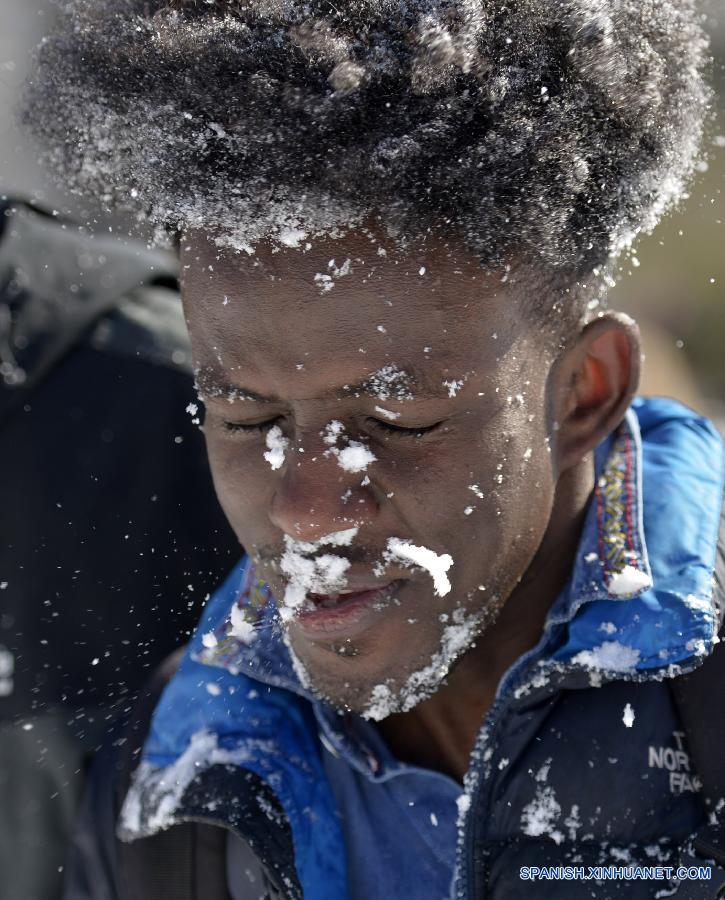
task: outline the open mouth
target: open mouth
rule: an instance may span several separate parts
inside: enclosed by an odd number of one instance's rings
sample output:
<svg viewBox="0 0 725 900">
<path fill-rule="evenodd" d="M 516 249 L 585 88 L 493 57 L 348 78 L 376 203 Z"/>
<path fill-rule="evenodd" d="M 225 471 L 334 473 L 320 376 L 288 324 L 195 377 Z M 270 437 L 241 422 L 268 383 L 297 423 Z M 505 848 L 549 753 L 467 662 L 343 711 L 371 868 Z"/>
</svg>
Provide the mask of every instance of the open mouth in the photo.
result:
<svg viewBox="0 0 725 900">
<path fill-rule="evenodd" d="M 390 586 L 390 584 L 384 586 L 352 590 L 344 590 L 338 593 L 323 594 L 309 593 L 307 598 L 314 604 L 315 608 L 321 608 L 332 609 L 337 608 L 354 601 L 373 599 L 372 595 L 384 593 Z"/>
<path fill-rule="evenodd" d="M 402 587 L 403 581 L 397 580 L 383 585 L 327 594 L 308 594 L 308 604 L 297 612 L 294 621 L 301 631 L 311 638 L 318 637 L 349 637 L 372 625 L 381 612 L 388 607 Z"/>
</svg>

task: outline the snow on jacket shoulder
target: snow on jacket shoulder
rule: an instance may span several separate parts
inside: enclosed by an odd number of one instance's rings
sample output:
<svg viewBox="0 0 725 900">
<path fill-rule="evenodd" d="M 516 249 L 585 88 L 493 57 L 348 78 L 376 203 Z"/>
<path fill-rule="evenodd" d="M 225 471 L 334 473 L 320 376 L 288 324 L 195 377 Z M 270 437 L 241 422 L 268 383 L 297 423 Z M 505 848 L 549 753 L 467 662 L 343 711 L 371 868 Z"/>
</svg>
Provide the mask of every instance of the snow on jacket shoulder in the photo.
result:
<svg viewBox="0 0 725 900">
<path fill-rule="evenodd" d="M 619 428 L 596 452 L 597 483 L 569 584 L 552 606 L 539 645 L 520 658 L 502 678 L 494 705 L 485 718 L 465 783 L 452 894 L 455 900 L 516 900 L 520 898 L 650 898 L 657 895 L 714 900 L 725 881 L 725 855 L 717 847 L 716 807 L 707 808 L 671 687 L 700 665 L 712 671 L 722 598 L 713 589 L 723 497 L 723 446 L 708 422 L 670 400 L 639 400 Z M 142 715 L 138 738 L 145 737 L 141 760 L 126 791 L 131 762 L 127 753 L 119 796 L 124 799 L 116 840 L 112 831 L 118 808 L 98 789 L 88 802 L 97 806 L 81 829 L 68 900 L 152 898 L 227 899 L 225 834 L 236 835 L 251 851 L 252 875 L 265 889 L 249 888 L 249 899 L 272 897 L 339 900 L 347 895 L 344 842 L 334 799 L 321 760 L 319 724 L 308 696 L 291 682 L 289 657 L 274 625 L 273 599 L 245 560 L 209 604 L 180 665 L 162 693 L 148 730 Z M 231 606 L 240 605 L 256 623 L 258 639 L 247 645 L 228 635 Z M 704 867 L 699 878 L 670 883 L 667 877 L 681 865 Z M 574 880 L 552 880 L 572 869 Z"/>
</svg>

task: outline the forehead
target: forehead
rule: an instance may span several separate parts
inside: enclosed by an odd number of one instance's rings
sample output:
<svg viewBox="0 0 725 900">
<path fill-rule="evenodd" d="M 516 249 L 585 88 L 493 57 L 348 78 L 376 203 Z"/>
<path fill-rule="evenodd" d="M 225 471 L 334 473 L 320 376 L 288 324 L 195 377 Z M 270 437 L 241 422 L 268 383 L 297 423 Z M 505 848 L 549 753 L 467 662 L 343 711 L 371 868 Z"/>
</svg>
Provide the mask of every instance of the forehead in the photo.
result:
<svg viewBox="0 0 725 900">
<path fill-rule="evenodd" d="M 198 367 L 209 370 L 242 368 L 264 375 L 276 372 L 303 373 L 308 380 L 317 372 L 321 383 L 308 389 L 321 392 L 330 382 L 329 368 L 335 368 L 335 382 L 365 383 L 365 377 L 390 365 L 410 384 L 421 390 L 431 367 L 445 375 L 493 365 L 525 330 L 521 291 L 502 281 L 500 273 L 486 272 L 465 249 L 443 244 L 404 251 L 367 233 L 321 242 L 306 250 L 259 247 L 253 255 L 222 249 L 202 233 L 192 233 L 182 243 L 182 292 Z"/>
</svg>

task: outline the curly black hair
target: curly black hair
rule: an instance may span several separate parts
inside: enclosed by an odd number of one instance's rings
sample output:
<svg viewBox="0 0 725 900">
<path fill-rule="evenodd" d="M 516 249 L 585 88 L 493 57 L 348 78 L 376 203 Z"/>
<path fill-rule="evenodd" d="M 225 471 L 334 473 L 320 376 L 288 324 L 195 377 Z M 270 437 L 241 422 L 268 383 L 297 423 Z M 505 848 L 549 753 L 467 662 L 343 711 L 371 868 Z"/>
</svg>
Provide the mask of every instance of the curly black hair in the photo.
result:
<svg viewBox="0 0 725 900">
<path fill-rule="evenodd" d="M 375 219 L 404 240 L 439 230 L 456 235 L 486 263 L 499 264 L 516 255 L 576 278 L 605 266 L 679 199 L 695 166 L 710 98 L 704 75 L 709 53 L 694 0 L 64 0 L 58 29 L 42 43 L 24 105 L 24 118 L 46 144 L 51 163 L 75 189 L 94 191 L 109 205 L 135 206 L 158 224 L 180 231 L 200 227 L 217 235 L 219 242 L 250 249 L 262 238 L 292 246 Z"/>
</svg>

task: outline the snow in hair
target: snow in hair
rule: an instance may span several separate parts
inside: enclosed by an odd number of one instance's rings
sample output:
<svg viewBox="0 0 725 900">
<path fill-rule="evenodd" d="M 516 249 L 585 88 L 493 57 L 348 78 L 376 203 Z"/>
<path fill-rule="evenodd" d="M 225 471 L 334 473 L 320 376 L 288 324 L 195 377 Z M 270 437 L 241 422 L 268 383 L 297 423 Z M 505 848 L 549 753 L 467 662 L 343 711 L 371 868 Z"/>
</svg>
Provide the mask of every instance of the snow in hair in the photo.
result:
<svg viewBox="0 0 725 900">
<path fill-rule="evenodd" d="M 165 228 L 213 230 L 223 242 L 249 250 L 262 239 L 290 246 L 376 218 L 403 241 L 435 230 L 461 237 L 473 252 L 490 262 L 502 262 L 514 252 L 565 272 L 582 273 L 613 258 L 678 200 L 696 163 L 710 96 L 703 77 L 708 48 L 693 0 L 345 0 L 65 0 L 58 29 L 39 47 L 36 71 L 24 105 L 24 118 L 47 145 L 50 162 L 74 188 L 100 194 L 109 205 L 131 206 Z"/>
</svg>

